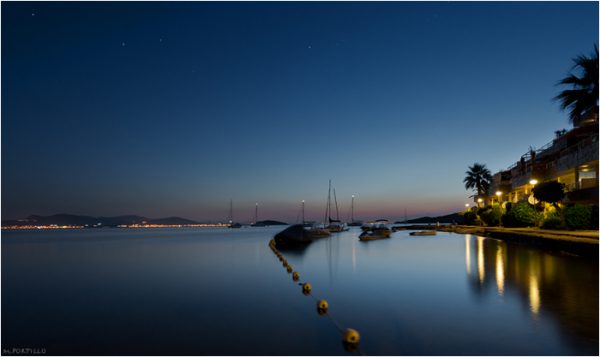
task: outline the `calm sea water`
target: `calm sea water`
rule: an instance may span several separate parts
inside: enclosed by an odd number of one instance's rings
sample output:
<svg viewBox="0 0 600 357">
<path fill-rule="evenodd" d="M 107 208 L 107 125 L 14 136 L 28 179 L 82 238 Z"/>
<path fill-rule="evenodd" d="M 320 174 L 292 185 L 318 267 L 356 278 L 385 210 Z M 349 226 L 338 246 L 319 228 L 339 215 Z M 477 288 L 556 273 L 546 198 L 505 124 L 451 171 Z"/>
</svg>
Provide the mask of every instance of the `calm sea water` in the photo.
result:
<svg viewBox="0 0 600 357">
<path fill-rule="evenodd" d="M 288 261 L 300 274 L 300 279 L 313 285 L 313 296 L 305 296 L 268 247 L 268 242 L 281 227 L 234 229 L 152 229 L 148 230 L 98 229 L 62 231 L 2 231 L 2 348 L 44 348 L 47 354 L 281 355 L 346 355 L 338 328 L 352 327 L 361 333 L 360 353 L 375 355 L 559 355 L 598 354 L 598 261 L 557 253 L 551 253 L 476 236 L 442 233 L 432 237 L 412 237 L 406 232 L 395 232 L 391 239 L 367 242 L 358 241 L 358 228 L 313 243 L 304 250 L 284 253 Z M 331 318 L 317 315 L 315 297 L 328 299 Z"/>
</svg>

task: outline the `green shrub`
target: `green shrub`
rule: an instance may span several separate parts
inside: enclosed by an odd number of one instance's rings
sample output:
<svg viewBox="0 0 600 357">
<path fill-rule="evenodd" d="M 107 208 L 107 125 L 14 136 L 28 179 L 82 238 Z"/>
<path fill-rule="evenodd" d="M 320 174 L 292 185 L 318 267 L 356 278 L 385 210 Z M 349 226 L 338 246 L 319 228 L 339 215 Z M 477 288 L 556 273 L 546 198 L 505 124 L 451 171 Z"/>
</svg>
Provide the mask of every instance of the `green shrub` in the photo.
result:
<svg viewBox="0 0 600 357">
<path fill-rule="evenodd" d="M 466 211 L 463 217 L 464 219 L 464 224 L 469 225 L 481 225 L 481 221 L 476 212 L 478 212 L 475 210 Z"/>
<path fill-rule="evenodd" d="M 549 213 L 542 223 L 541 228 L 546 229 L 565 229 L 566 227 L 562 217 L 561 216 L 558 212 L 554 211 L 550 213 Z"/>
<path fill-rule="evenodd" d="M 481 210 L 479 214 L 481 219 L 486 225 L 491 226 L 501 226 L 501 219 L 504 213 L 504 211 L 501 206 L 496 204 L 497 205 L 491 206 L 486 207 L 485 209 Z"/>
<path fill-rule="evenodd" d="M 591 229 L 592 217 L 592 207 L 580 204 L 575 204 L 575 205 L 568 207 L 565 212 L 565 222 L 568 228 L 573 229 Z"/>
<path fill-rule="evenodd" d="M 505 226 L 510 227 L 524 227 L 537 226 L 541 218 L 541 216 L 532 206 L 525 202 L 521 202 L 512 206 L 510 210 L 503 217 L 503 222 Z"/>
</svg>

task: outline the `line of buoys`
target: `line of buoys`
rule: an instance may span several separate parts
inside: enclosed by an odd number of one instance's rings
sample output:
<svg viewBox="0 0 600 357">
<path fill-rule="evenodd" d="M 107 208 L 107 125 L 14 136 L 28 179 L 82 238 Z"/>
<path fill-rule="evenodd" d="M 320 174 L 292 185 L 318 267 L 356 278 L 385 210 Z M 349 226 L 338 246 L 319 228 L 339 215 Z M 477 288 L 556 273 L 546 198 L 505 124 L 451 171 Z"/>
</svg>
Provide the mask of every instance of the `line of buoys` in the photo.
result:
<svg viewBox="0 0 600 357">
<path fill-rule="evenodd" d="M 317 302 L 317 311 L 319 315 L 323 315 L 327 313 L 328 309 L 329 306 L 327 301 L 323 299 L 322 299 Z"/>
<path fill-rule="evenodd" d="M 344 333 L 343 337 L 345 342 L 352 344 L 358 344 L 360 339 L 360 335 L 359 335 L 358 331 L 355 330 L 351 328 L 347 328 Z"/>
<path fill-rule="evenodd" d="M 307 282 L 302 284 L 302 290 L 305 295 L 309 295 L 312 290 L 312 287 L 310 283 Z"/>
<path fill-rule="evenodd" d="M 329 305 L 328 301 L 324 299 L 321 299 L 317 301 L 317 311 L 319 315 L 327 315 L 335 326 L 342 334 L 342 342 L 345 349 L 349 352 L 355 352 L 358 350 L 358 346 L 360 339 L 360 334 L 354 329 L 348 328 L 343 332 L 339 325 L 329 314 Z M 289 264 L 283 255 L 276 247 L 276 243 L 274 239 L 269 240 L 269 246 L 274 253 L 278 258 L 282 265 L 286 270 L 288 274 L 292 272 L 292 278 L 295 282 L 299 280 L 300 275 L 297 271 L 293 271 L 293 267 Z M 302 293 L 307 296 L 312 296 L 312 285 L 307 282 L 298 284 L 302 286 Z"/>
</svg>

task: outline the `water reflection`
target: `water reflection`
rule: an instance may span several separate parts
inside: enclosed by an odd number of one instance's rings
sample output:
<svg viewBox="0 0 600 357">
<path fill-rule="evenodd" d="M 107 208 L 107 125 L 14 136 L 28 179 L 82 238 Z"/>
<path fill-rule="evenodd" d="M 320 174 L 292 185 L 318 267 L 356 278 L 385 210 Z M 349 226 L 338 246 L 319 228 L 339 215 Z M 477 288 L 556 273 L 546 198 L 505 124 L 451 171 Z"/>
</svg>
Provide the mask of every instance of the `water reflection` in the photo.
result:
<svg viewBox="0 0 600 357">
<path fill-rule="evenodd" d="M 471 275 L 471 254 L 470 243 L 472 238 L 470 234 L 466 234 L 465 237 L 465 255 L 466 269 L 467 275 Z"/>
<path fill-rule="evenodd" d="M 485 265 L 484 260 L 485 258 L 483 246 L 483 242 L 484 238 L 482 237 L 476 236 L 477 242 L 477 255 L 478 275 L 480 284 L 484 284 L 483 283 L 485 279 Z"/>
<path fill-rule="evenodd" d="M 357 262 L 356 255 L 356 248 L 357 240 L 353 239 L 352 242 L 352 269 L 354 274 L 356 271 Z"/>
<path fill-rule="evenodd" d="M 499 240 L 465 235 L 465 257 L 467 277 L 471 283 L 471 291 L 482 299 L 494 292 L 497 296 L 504 297 L 509 295 L 518 297 L 524 308 L 528 309 L 533 320 L 548 319 L 557 322 L 557 324 L 569 338 L 598 341 L 598 283 L 597 262 L 594 270 L 594 262 L 587 259 L 569 255 L 544 251 L 539 249 L 513 245 Z M 477 276 L 471 275 L 471 262 L 475 253 L 477 261 Z M 476 239 L 476 252 L 471 250 Z"/>
<path fill-rule="evenodd" d="M 504 257 L 503 253 L 504 245 L 502 244 L 498 244 L 496 254 L 496 279 L 499 296 L 504 296 Z"/>
<path fill-rule="evenodd" d="M 530 309 L 534 316 L 538 316 L 540 305 L 540 294 L 539 290 L 538 281 L 536 275 L 530 275 L 529 280 L 529 293 Z"/>
</svg>

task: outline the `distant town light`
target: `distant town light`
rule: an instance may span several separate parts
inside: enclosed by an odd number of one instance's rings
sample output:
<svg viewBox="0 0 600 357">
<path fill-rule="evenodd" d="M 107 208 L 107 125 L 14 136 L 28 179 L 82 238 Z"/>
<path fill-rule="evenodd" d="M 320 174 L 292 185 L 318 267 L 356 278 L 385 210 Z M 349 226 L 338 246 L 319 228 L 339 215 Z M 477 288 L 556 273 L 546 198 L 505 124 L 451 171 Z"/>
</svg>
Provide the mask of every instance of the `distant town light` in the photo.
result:
<svg viewBox="0 0 600 357">
<path fill-rule="evenodd" d="M 528 182 L 532 185 L 535 185 L 539 182 L 535 179 L 533 179 Z"/>
</svg>

